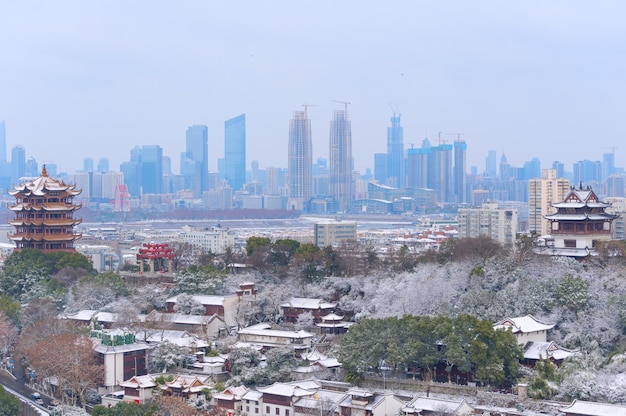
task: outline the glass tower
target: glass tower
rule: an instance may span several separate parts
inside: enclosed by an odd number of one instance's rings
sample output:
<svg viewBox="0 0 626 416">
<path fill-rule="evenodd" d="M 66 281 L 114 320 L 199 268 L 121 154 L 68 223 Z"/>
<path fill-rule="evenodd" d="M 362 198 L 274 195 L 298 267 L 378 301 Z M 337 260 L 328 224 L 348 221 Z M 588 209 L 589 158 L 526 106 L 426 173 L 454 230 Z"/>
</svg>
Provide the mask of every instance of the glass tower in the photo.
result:
<svg viewBox="0 0 626 416">
<path fill-rule="evenodd" d="M 229 183 L 234 192 L 242 189 L 245 182 L 246 172 L 246 136 L 245 113 L 234 118 L 225 121 L 225 149 L 224 168 L 225 178 Z"/>
<path fill-rule="evenodd" d="M 311 122 L 307 117 L 306 106 L 304 111 L 295 111 L 289 125 L 288 161 L 289 193 L 289 209 L 302 210 L 306 202 L 311 198 L 312 194 L 313 178 L 312 145 Z"/>
<path fill-rule="evenodd" d="M 181 162 L 181 173 L 185 178 L 185 185 L 194 191 L 195 197 L 200 197 L 204 191 L 208 191 L 208 127 L 204 125 L 194 125 L 187 128 L 186 135 L 186 151 Z"/>
<path fill-rule="evenodd" d="M 353 169 L 352 148 L 351 123 L 348 118 L 347 105 L 345 110 L 335 110 L 330 124 L 329 157 L 329 193 L 337 202 L 339 211 L 345 211 L 349 210 L 353 193 L 353 188 L 352 173 Z"/>
<path fill-rule="evenodd" d="M 406 186 L 404 153 L 403 134 L 403 129 L 400 123 L 400 114 L 395 114 L 390 118 L 391 126 L 387 128 L 387 155 L 388 159 L 387 166 L 387 173 L 386 184 L 393 187 L 402 188 Z"/>
</svg>

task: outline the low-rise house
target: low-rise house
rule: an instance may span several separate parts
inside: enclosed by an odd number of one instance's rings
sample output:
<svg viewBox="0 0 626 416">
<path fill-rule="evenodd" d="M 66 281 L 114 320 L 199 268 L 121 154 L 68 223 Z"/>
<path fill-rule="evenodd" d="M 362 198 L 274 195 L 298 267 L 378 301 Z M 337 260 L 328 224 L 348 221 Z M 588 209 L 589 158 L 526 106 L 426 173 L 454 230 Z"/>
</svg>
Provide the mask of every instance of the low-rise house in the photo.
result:
<svg viewBox="0 0 626 416">
<path fill-rule="evenodd" d="M 242 385 L 240 386 L 233 386 L 226 388 L 223 392 L 215 393 L 212 396 L 215 403 L 215 406 L 225 411 L 228 416 L 238 415 L 242 413 L 242 404 L 243 396 L 250 390 Z"/>
<path fill-rule="evenodd" d="M 164 342 L 168 342 L 177 346 L 187 348 L 191 354 L 201 353 L 203 354 L 210 348 L 210 344 L 196 335 L 188 333 L 187 331 L 169 330 L 160 330 L 152 332 L 147 332 L 142 331 L 138 332 L 136 336 L 150 344 L 158 344 Z"/>
<path fill-rule="evenodd" d="M 560 365 L 564 360 L 573 356 L 579 353 L 579 349 L 573 350 L 562 348 L 554 342 L 529 342 L 524 347 L 524 364 L 531 366 L 535 366 L 536 362 L 542 359 L 548 359 L 557 365 Z"/>
<path fill-rule="evenodd" d="M 147 403 L 152 399 L 154 390 L 157 384 L 152 375 L 143 375 L 141 376 L 134 376 L 123 382 L 119 383 L 122 388 L 124 393 L 122 400 L 125 402 L 133 402 L 139 404 Z"/>
<path fill-rule="evenodd" d="M 227 330 L 227 326 L 223 318 L 215 314 L 209 316 L 205 315 L 189 315 L 174 313 L 161 313 L 154 310 L 140 319 L 144 324 L 148 324 L 155 329 L 166 329 L 184 331 L 206 337 L 213 338 L 217 338 Z"/>
<path fill-rule="evenodd" d="M 494 325 L 494 329 L 510 329 L 517 339 L 519 345 L 524 345 L 529 342 L 547 342 L 547 331 L 554 328 L 555 324 L 542 322 L 531 315 L 525 315 L 527 316 L 512 318 L 505 318 Z"/>
<path fill-rule="evenodd" d="M 255 344 L 261 346 L 264 351 L 271 348 L 291 346 L 298 356 L 309 351 L 312 344 L 313 334 L 305 331 L 293 331 L 275 330 L 268 324 L 258 324 L 246 328 L 240 329 L 238 333 L 238 340 L 243 343 Z"/>
<path fill-rule="evenodd" d="M 310 416 L 314 415 L 319 416 L 333 416 L 339 413 L 339 403 L 343 402 L 347 397 L 347 392 L 324 389 L 321 389 L 317 390 L 313 396 L 302 397 L 296 400 L 293 406 L 294 416 Z"/>
<path fill-rule="evenodd" d="M 559 409 L 562 412 L 567 416 L 626 416 L 626 406 L 603 403 L 599 403 L 579 400 L 574 400 L 570 405 Z"/>
<path fill-rule="evenodd" d="M 223 378 L 218 376 L 224 376 L 228 374 L 227 368 L 226 366 L 227 358 L 221 355 L 215 356 L 209 356 L 201 355 L 203 356 L 198 356 L 198 360 L 192 365 L 195 370 L 208 375 L 221 379 Z"/>
<path fill-rule="evenodd" d="M 236 295 L 222 296 L 200 295 L 193 295 L 192 299 L 202 305 L 205 310 L 205 315 L 209 316 L 216 315 L 222 318 L 228 327 L 232 327 L 237 325 L 237 305 L 239 301 L 239 297 Z M 175 306 L 179 295 L 166 299 L 167 311 L 169 313 L 175 313 Z"/>
<path fill-rule="evenodd" d="M 179 397 L 183 398 L 187 400 L 203 397 L 206 390 L 210 391 L 213 386 L 209 382 L 208 378 L 202 378 L 192 375 L 177 375 L 172 381 L 165 380 L 163 384 L 157 383 L 157 387 L 161 390 L 162 394 L 170 396 Z"/>
<path fill-rule="evenodd" d="M 314 322 L 318 323 L 322 321 L 321 317 L 332 313 L 337 304 L 328 302 L 322 299 L 302 298 L 294 297 L 289 301 L 280 305 L 280 312 L 286 322 L 296 323 L 300 314 L 310 312 L 313 316 Z"/>
<path fill-rule="evenodd" d="M 263 405 L 262 416 L 293 416 L 293 406 L 296 401 L 303 397 L 312 397 L 322 387 L 317 383 L 309 381 L 303 381 L 301 382 L 279 383 L 275 383 L 267 387 L 258 389 L 262 394 L 262 401 Z"/>
<path fill-rule="evenodd" d="M 443 415 L 460 416 L 472 414 L 474 410 L 464 399 L 458 400 L 450 400 L 438 398 L 424 397 L 417 396 L 408 403 L 402 408 L 402 414 L 406 416 L 416 416 Z"/>
<path fill-rule="evenodd" d="M 391 393 L 376 393 L 361 389 L 357 388 L 348 391 L 347 397 L 339 404 L 339 416 L 380 416 L 395 415 L 400 413 L 401 409 L 405 406 L 406 402 L 400 399 Z"/>
<path fill-rule="evenodd" d="M 262 399 L 263 395 L 260 391 L 256 390 L 250 390 L 242 396 L 242 414 L 249 416 L 259 416 L 262 412 L 262 408 L 263 404 Z"/>
</svg>

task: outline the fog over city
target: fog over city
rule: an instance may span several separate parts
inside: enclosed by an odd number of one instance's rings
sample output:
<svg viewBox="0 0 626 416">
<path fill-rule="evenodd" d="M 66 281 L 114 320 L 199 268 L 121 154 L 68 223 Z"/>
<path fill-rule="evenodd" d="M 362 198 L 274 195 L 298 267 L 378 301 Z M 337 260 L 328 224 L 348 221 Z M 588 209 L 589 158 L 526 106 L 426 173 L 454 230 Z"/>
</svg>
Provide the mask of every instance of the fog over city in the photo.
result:
<svg viewBox="0 0 626 416">
<path fill-rule="evenodd" d="M 626 33 L 622 24 L 626 3 L 614 1 L 499 2 L 495 1 L 381 2 L 377 1 L 267 2 L 248 1 L 226 2 L 99 2 L 4 2 L 0 7 L 0 119 L 6 122 L 7 146 L 22 145 L 39 163 L 56 163 L 61 171 L 72 172 L 82 167 L 83 157 L 109 157 L 114 171 L 136 145 L 159 144 L 172 159 L 174 172 L 178 172 L 179 154 L 184 150 L 186 127 L 203 123 L 209 128 L 209 169 L 217 170 L 217 159 L 224 157 L 224 120 L 246 113 L 247 161 L 258 160 L 261 167 L 287 167 L 288 119 L 306 103 L 312 124 L 314 158 L 328 156 L 329 124 L 334 109 L 343 109 L 346 101 L 352 125 L 354 164 L 362 173 L 374 164 L 374 152 L 386 152 L 386 129 L 394 112 L 401 112 L 405 148 L 418 147 L 427 136 L 434 145 L 441 139 L 450 142 L 460 135 L 468 144 L 467 164 L 483 172 L 488 149 L 504 152 L 510 164 L 518 167 L 537 155 L 545 168 L 560 159 L 570 171 L 573 162 L 584 159 L 601 160 L 603 153 L 615 151 L 615 166 L 626 166 L 623 113 Z"/>
</svg>

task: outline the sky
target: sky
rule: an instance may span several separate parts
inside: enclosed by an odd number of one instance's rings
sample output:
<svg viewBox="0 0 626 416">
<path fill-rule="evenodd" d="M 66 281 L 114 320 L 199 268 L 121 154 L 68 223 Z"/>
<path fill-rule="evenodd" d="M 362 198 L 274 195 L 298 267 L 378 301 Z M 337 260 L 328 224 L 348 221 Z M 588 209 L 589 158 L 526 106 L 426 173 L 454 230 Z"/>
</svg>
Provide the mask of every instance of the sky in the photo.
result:
<svg viewBox="0 0 626 416">
<path fill-rule="evenodd" d="M 258 159 L 260 168 L 287 167 L 288 120 L 307 103 L 312 126 L 314 158 L 328 156 L 329 126 L 333 111 L 349 103 L 355 168 L 363 172 L 373 165 L 374 153 L 386 152 L 386 130 L 394 111 L 401 113 L 405 147 L 419 147 L 426 136 L 433 145 L 461 138 L 467 142 L 467 164 L 483 172 L 488 149 L 497 150 L 498 160 L 503 152 L 514 167 L 538 156 L 546 169 L 559 159 L 569 171 L 576 160 L 601 160 L 603 153 L 615 152 L 616 166 L 626 166 L 624 103 L 626 96 L 626 30 L 623 25 L 626 3 L 621 1 L 422 1 L 414 0 L 392 1 L 192 1 L 36 1 L 0 3 L 0 120 L 6 120 L 7 150 L 20 144 L 40 163 L 56 163 L 61 171 L 72 172 L 81 168 L 84 157 L 109 157 L 111 169 L 116 171 L 135 145 L 159 144 L 171 159 L 175 174 L 185 145 L 185 128 L 196 123 L 209 126 L 209 168 L 215 170 L 224 153 L 224 121 L 245 112 L 247 124 L 247 164 Z"/>
</svg>

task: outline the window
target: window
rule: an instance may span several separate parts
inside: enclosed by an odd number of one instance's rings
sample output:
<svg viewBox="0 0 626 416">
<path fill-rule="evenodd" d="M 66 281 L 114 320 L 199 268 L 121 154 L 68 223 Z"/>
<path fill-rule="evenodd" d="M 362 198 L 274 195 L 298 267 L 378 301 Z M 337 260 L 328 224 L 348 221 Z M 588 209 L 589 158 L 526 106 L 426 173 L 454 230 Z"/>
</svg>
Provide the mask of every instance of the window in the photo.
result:
<svg viewBox="0 0 626 416">
<path fill-rule="evenodd" d="M 259 412 L 259 408 L 257 407 L 255 407 L 255 414 L 258 414 Z"/>
<path fill-rule="evenodd" d="M 250 411 L 249 406 L 246 406 L 246 412 L 249 412 Z"/>
<path fill-rule="evenodd" d="M 564 240 L 564 244 L 566 248 L 576 248 L 576 240 Z"/>
<path fill-rule="evenodd" d="M 275 414 L 278 416 L 280 415 L 280 409 L 277 407 L 275 410 Z"/>
<path fill-rule="evenodd" d="M 266 406 L 266 410 L 265 413 L 269 415 L 270 413 L 270 406 Z"/>
<path fill-rule="evenodd" d="M 285 412 L 285 416 L 289 416 L 289 409 L 286 409 Z"/>
</svg>

